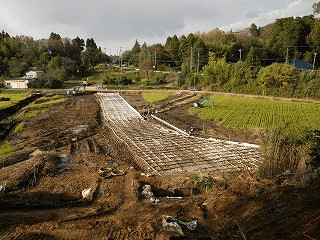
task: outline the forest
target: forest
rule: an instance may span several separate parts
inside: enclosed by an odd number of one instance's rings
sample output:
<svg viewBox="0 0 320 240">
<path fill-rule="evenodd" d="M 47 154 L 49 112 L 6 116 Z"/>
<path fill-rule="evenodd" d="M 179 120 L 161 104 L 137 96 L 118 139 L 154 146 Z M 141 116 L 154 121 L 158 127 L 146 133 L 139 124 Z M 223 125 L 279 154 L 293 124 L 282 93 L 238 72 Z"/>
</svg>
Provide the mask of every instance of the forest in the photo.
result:
<svg viewBox="0 0 320 240">
<path fill-rule="evenodd" d="M 92 73 L 94 66 L 103 62 L 109 61 L 109 57 L 101 51 L 101 48 L 97 47 L 95 41 L 91 38 L 85 41 L 78 37 L 71 40 L 68 38 L 63 38 L 57 33 L 51 33 L 48 39 L 35 40 L 31 37 L 27 36 L 10 36 L 7 32 L 3 31 L 0 34 L 0 75 L 2 79 L 9 78 L 22 77 L 28 70 L 38 70 L 45 71 L 45 77 L 43 81 L 34 82 L 33 88 L 60 88 L 66 80 L 72 76 L 85 76 Z"/>
<path fill-rule="evenodd" d="M 292 97 L 320 98 L 320 88 L 319 73 L 317 69 L 320 65 L 320 61 L 317 57 L 320 45 L 320 20 L 311 15 L 302 17 L 291 17 L 278 19 L 273 23 L 263 27 L 258 27 L 253 23 L 249 28 L 234 32 L 224 32 L 218 28 L 206 33 L 191 33 L 187 36 L 183 35 L 179 37 L 175 35 L 167 38 L 165 45 L 157 44 L 149 46 L 145 43 L 141 46 L 137 40 L 132 49 L 123 54 L 123 61 L 127 61 L 131 65 L 138 66 L 140 70 L 162 70 L 175 69 L 181 72 L 177 81 L 178 87 L 184 87 L 195 85 L 209 90 L 218 91 Z M 314 71 L 295 68 L 289 64 L 294 60 L 303 60 L 312 65 Z"/>
</svg>

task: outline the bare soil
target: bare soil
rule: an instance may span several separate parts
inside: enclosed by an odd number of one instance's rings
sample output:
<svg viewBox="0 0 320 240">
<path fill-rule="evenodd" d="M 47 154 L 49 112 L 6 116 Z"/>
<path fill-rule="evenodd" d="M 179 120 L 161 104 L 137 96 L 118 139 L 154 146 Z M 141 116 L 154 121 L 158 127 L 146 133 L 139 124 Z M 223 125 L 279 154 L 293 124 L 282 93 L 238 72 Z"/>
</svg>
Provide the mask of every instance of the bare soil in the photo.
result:
<svg viewBox="0 0 320 240">
<path fill-rule="evenodd" d="M 8 156 L 0 157 L 0 239 L 320 239 L 320 185 L 315 182 L 307 187 L 297 187 L 283 180 L 276 184 L 272 181 L 260 178 L 254 173 L 217 174 L 213 176 L 212 187 L 207 190 L 201 185 L 195 185 L 193 180 L 195 175 L 187 176 L 150 176 L 147 171 L 139 168 L 134 161 L 134 154 L 123 141 L 115 136 L 112 130 L 102 124 L 99 104 L 94 95 L 72 96 L 65 102 L 53 108 L 47 113 L 29 120 L 25 131 L 8 138 L 11 143 L 20 147 L 19 151 Z M 188 105 L 178 105 L 190 97 L 175 96 L 162 103 L 151 106 L 146 103 L 140 95 L 127 94 L 123 96 L 137 109 L 141 112 L 169 109 L 156 115 L 185 130 L 192 126 L 198 129 L 195 134 L 207 135 L 212 133 L 221 138 L 241 141 L 258 142 L 258 137 L 253 137 L 251 132 L 239 132 L 217 126 L 212 122 L 202 122 L 187 114 Z M 165 214 L 185 221 L 198 220 L 197 228 L 193 231 L 183 227 L 184 236 L 162 227 L 162 218 Z M 151 185 L 155 197 L 161 199 L 158 204 L 142 196 L 142 187 L 147 184 Z M 115 172 L 124 171 L 124 175 L 118 176 L 102 177 L 99 171 L 109 168 Z M 82 197 L 82 190 L 89 192 L 88 196 Z M 208 129 L 214 129 L 208 132 L 203 131 L 203 125 Z M 177 197 L 183 198 L 166 198 L 166 196 Z"/>
</svg>

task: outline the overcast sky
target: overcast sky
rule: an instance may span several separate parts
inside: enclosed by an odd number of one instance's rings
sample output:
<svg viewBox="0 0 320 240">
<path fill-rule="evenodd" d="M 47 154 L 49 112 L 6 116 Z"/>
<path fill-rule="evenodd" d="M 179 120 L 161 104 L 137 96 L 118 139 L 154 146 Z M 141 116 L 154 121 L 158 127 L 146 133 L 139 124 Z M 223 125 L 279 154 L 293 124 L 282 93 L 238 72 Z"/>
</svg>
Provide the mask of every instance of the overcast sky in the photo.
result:
<svg viewBox="0 0 320 240">
<path fill-rule="evenodd" d="M 131 50 L 136 38 L 141 45 L 144 41 L 149 45 L 157 42 L 164 43 L 167 37 L 175 34 L 179 35 L 199 32 L 207 32 L 215 28 L 219 28 L 226 31 L 232 30 L 234 31 L 248 27 L 253 23 L 259 26 L 264 26 L 278 18 L 293 16 L 302 16 L 312 14 L 312 4 L 317 0 L 89 0 L 4 0 L 0 0 L 0 31 L 3 29 L 11 35 L 24 35 L 31 36 L 36 39 L 48 38 L 51 32 L 59 33 L 61 37 L 74 38 L 78 36 L 84 39 L 92 36 L 97 44 L 103 48 L 109 53 L 116 54 L 119 47 Z"/>
</svg>

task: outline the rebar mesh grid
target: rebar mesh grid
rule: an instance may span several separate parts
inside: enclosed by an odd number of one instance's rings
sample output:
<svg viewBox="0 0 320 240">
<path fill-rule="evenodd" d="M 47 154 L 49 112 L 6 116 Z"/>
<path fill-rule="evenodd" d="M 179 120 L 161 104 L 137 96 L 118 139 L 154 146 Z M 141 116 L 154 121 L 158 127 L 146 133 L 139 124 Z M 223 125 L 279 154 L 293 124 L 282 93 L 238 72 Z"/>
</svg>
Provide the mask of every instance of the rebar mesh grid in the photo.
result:
<svg viewBox="0 0 320 240">
<path fill-rule="evenodd" d="M 100 101 L 104 119 L 118 137 L 127 143 L 134 153 L 143 160 L 148 168 L 162 174 L 170 174 L 200 172 L 215 172 L 219 171 L 228 172 L 248 170 L 252 170 L 256 169 L 261 161 L 261 154 L 258 145 L 219 140 L 212 138 L 207 139 L 191 136 L 180 135 L 178 132 L 150 121 L 144 120 L 142 116 L 118 94 L 110 93 L 98 93 L 97 95 Z"/>
</svg>

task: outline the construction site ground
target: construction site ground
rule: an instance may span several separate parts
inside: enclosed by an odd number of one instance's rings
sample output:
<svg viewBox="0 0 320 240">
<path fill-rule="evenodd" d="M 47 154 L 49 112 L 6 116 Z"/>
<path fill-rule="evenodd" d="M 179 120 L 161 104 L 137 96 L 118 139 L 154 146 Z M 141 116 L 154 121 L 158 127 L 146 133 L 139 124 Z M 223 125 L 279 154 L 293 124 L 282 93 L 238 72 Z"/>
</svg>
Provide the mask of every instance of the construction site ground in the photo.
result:
<svg viewBox="0 0 320 240">
<path fill-rule="evenodd" d="M 27 120 L 25 130 L 15 135 L 8 136 L 7 140 L 13 145 L 18 146 L 20 150 L 7 156 L 0 156 L 0 239 L 234 239 L 320 239 L 320 186 L 315 183 L 306 187 L 298 187 L 283 179 L 275 181 L 260 178 L 256 171 L 217 172 L 185 172 L 169 174 L 158 174 L 140 165 L 134 149 L 118 135 L 114 128 L 120 127 L 106 123 L 97 97 L 92 94 L 68 97 L 67 101 L 54 107 L 46 113 Z M 259 144 L 259 140 L 263 131 L 257 129 L 241 132 L 218 126 L 213 122 L 204 122 L 189 115 L 187 110 L 196 96 L 192 93 L 176 94 L 163 102 L 151 105 L 144 101 L 140 94 L 122 93 L 122 97 L 142 114 L 152 113 L 173 125 L 187 132 L 194 127 L 193 135 L 204 138 L 213 137 L 218 139 Z M 163 227 L 163 216 L 171 216 L 185 222 L 197 220 L 197 226 L 194 231 L 182 226 L 183 234 Z M 142 194 L 144 185 L 150 185 L 157 201 L 151 201 Z M 213 177 L 209 185 L 204 184 L 200 180 L 209 175 Z M 111 171 L 115 174 L 101 174 L 101 171 Z"/>
</svg>

